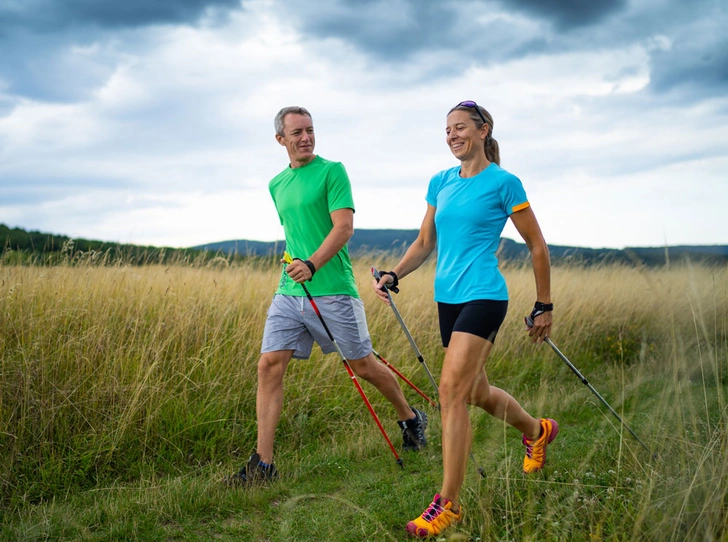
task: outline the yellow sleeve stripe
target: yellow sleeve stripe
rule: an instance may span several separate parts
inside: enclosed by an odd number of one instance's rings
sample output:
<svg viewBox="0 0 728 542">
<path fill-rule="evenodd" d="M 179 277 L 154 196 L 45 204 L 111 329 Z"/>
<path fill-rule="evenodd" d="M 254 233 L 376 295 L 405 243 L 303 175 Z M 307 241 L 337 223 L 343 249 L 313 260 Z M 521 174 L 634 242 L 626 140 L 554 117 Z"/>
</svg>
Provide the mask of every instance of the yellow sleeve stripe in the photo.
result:
<svg viewBox="0 0 728 542">
<path fill-rule="evenodd" d="M 530 206 L 530 203 L 527 201 L 523 203 L 512 208 L 512 213 L 522 210 Z"/>
</svg>

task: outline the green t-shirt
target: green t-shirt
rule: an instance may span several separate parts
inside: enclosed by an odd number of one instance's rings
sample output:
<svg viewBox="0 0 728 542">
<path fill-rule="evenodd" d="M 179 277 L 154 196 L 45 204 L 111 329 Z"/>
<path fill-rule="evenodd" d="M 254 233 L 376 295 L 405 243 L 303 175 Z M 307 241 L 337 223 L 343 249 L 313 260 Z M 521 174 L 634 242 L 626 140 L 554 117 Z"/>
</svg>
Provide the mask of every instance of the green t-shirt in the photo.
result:
<svg viewBox="0 0 728 542">
<path fill-rule="evenodd" d="M 320 246 L 333 227 L 330 213 L 339 209 L 354 208 L 350 182 L 344 166 L 338 162 L 332 162 L 317 156 L 311 162 L 300 168 L 287 168 L 270 181 L 269 189 L 285 232 L 286 250 L 293 258 L 308 259 Z M 305 284 L 312 296 L 334 295 L 343 294 L 359 298 L 347 246 L 345 245 L 329 262 L 316 272 L 312 280 Z M 305 296 L 303 288 L 289 277 L 284 270 L 276 293 L 295 296 Z"/>
</svg>

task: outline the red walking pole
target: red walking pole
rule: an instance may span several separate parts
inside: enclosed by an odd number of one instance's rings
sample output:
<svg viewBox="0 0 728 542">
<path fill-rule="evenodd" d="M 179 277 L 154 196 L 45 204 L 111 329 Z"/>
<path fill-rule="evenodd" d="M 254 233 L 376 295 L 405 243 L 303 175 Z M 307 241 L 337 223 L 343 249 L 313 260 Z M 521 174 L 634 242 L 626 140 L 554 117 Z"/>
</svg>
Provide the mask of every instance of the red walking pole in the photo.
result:
<svg viewBox="0 0 728 542">
<path fill-rule="evenodd" d="M 347 360 L 329 329 L 318 308 L 313 298 L 304 283 L 300 283 L 307 297 L 324 328 L 329 338 L 333 344 L 343 363 L 352 381 L 359 392 L 367 407 L 372 416 L 395 457 L 397 464 L 403 467 L 403 462 L 397 453 L 378 417 L 367 398 L 365 393 L 357 379 Z M 289 265 L 293 260 L 287 252 L 284 252 L 284 262 Z"/>
<path fill-rule="evenodd" d="M 381 361 L 394 373 L 399 377 L 406 383 L 416 392 L 420 395 L 433 406 L 438 409 L 438 405 L 423 392 L 414 384 L 392 365 L 385 359 L 375 350 L 373 350 L 373 354 Z"/>
</svg>

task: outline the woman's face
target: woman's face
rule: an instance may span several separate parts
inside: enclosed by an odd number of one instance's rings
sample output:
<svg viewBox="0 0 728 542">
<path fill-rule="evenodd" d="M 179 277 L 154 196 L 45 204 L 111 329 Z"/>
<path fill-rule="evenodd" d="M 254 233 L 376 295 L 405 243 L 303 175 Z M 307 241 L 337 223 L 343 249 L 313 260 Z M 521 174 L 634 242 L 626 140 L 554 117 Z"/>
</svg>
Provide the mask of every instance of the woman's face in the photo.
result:
<svg viewBox="0 0 728 542">
<path fill-rule="evenodd" d="M 488 132 L 487 124 L 478 130 L 468 111 L 460 110 L 455 110 L 450 113 L 447 118 L 446 133 L 446 141 L 453 155 L 460 161 L 470 159 L 476 156 L 476 152 L 484 155 L 484 141 Z"/>
</svg>

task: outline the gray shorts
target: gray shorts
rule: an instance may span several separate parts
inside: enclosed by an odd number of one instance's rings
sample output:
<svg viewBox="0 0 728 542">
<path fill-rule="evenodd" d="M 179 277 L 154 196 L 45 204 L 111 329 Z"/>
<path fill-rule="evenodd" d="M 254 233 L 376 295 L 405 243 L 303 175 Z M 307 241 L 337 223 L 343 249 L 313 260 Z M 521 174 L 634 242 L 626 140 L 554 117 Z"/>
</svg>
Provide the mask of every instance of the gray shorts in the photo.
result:
<svg viewBox="0 0 728 542">
<path fill-rule="evenodd" d="M 325 354 L 336 351 L 308 298 L 276 294 L 268 310 L 263 337 L 261 353 L 285 350 L 294 350 L 293 358 L 308 359 L 311 353 L 314 340 Z M 327 326 L 347 360 L 355 360 L 363 358 L 373 351 L 367 326 L 363 303 L 360 299 L 346 295 L 316 296 L 315 302 Z"/>
</svg>

